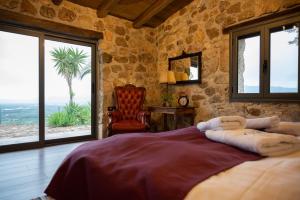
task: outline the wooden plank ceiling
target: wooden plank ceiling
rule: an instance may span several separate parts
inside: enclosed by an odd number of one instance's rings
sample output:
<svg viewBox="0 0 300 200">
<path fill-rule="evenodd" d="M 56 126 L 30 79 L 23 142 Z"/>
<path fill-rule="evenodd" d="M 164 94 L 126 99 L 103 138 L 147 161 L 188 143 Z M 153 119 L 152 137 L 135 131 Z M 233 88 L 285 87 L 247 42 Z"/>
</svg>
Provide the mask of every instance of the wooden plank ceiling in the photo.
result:
<svg viewBox="0 0 300 200">
<path fill-rule="evenodd" d="M 97 14 L 99 18 L 105 17 L 107 14 L 114 16 L 127 19 L 133 22 L 134 28 L 139 28 L 143 26 L 156 27 L 165 21 L 169 17 L 176 12 L 194 0 L 67 0 L 77 4 L 83 6 L 92 8 L 97 10 Z M 58 6 L 63 0 L 51 0 Z"/>
</svg>

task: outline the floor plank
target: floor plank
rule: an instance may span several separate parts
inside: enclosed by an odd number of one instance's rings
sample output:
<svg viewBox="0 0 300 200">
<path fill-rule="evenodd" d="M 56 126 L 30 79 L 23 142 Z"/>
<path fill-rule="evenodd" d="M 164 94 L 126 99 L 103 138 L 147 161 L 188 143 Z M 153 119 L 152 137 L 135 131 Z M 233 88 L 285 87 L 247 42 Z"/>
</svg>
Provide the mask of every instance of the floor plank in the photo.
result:
<svg viewBox="0 0 300 200">
<path fill-rule="evenodd" d="M 48 184 L 56 170 L 66 156 L 74 149 L 80 145 L 84 143 L 82 142 L 78 143 L 75 143 L 55 146 L 38 149 L 17 152 L 5 153 L 0 154 L 0 200 L 29 200 L 37 197 L 43 195 L 44 190 Z"/>
<path fill-rule="evenodd" d="M 42 149 L 38 149 L 41 151 L 36 152 L 36 148 L 35 150 L 32 150 L 22 151 L 22 153 L 18 152 L 6 153 L 0 154 L 0 163 L 0 167 L 4 165 L 6 166 L 8 164 L 15 164 L 19 162 L 20 163 L 32 160 L 38 160 L 42 157 L 51 157 L 59 155 L 60 153 L 63 154 L 67 151 L 69 152 L 70 151 L 73 149 L 72 146 L 68 146 L 64 147 L 64 145 L 60 145 L 58 146 L 62 146 L 62 147 L 58 149 L 54 147 L 49 147 Z"/>
</svg>

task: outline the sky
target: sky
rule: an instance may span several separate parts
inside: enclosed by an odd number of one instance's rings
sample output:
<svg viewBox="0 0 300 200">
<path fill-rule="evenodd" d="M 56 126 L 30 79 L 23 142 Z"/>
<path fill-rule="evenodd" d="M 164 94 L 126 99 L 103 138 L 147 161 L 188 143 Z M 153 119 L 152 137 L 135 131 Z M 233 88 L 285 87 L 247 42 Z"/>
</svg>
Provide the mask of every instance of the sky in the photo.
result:
<svg viewBox="0 0 300 200">
<path fill-rule="evenodd" d="M 271 33 L 271 51 L 270 49 L 271 56 L 270 60 L 271 70 L 271 87 L 297 88 L 298 82 L 298 46 L 294 44 L 290 45 L 288 42 L 293 40 L 297 36 L 297 32 L 290 33 L 286 31 L 277 32 Z M 259 81 L 259 44 L 260 36 L 249 38 L 246 39 L 246 45 L 244 54 L 245 64 L 244 80 L 244 84 L 248 86 L 256 86 Z"/>
<path fill-rule="evenodd" d="M 244 61 L 245 66 L 244 77 L 244 85 L 251 86 L 259 86 L 259 73 L 260 63 L 259 65 L 260 57 L 260 36 L 256 36 L 249 38 L 245 39 Z M 258 90 L 254 92 L 259 92 L 259 90 Z"/>
<path fill-rule="evenodd" d="M 38 69 L 39 65 L 38 38 L 36 37 L 22 35 L 0 31 L 0 103 L 38 103 Z M 77 48 L 84 51 L 88 55 L 87 62 L 90 62 L 91 48 L 89 47 L 63 43 L 54 41 L 46 40 L 45 43 L 45 98 L 46 104 L 66 104 L 69 99 L 67 82 L 64 78 L 57 74 L 56 70 L 54 67 L 54 63 L 49 52 L 54 48 L 63 47 L 70 47 Z M 81 104 L 90 102 L 91 96 L 90 92 L 91 90 L 91 77 L 89 73 L 83 80 L 77 78 L 73 79 L 73 89 L 75 93 L 74 101 Z"/>
<path fill-rule="evenodd" d="M 297 88 L 298 84 L 298 46 L 295 44 L 289 44 L 288 41 L 293 41 L 296 36 L 297 38 L 297 32 L 290 33 L 285 31 L 280 32 L 276 32 L 271 34 L 271 62 L 270 60 L 271 67 L 271 86 L 282 86 L 290 88 Z"/>
</svg>

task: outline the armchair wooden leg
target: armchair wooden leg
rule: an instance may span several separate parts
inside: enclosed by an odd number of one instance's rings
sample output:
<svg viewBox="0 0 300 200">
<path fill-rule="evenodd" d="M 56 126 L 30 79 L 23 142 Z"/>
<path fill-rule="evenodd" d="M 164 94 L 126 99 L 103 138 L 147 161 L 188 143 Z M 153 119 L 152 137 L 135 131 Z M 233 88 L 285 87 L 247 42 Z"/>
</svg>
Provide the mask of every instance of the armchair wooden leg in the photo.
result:
<svg viewBox="0 0 300 200">
<path fill-rule="evenodd" d="M 107 128 L 107 136 L 109 137 L 113 135 L 112 130 L 111 123 Z"/>
</svg>

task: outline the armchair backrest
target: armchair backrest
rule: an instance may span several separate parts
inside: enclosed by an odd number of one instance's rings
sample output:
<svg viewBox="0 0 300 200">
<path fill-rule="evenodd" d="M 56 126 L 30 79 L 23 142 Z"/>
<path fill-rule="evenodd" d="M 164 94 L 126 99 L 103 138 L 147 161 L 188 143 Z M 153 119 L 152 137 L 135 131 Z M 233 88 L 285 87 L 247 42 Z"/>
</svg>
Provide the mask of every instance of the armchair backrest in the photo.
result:
<svg viewBox="0 0 300 200">
<path fill-rule="evenodd" d="M 137 119 L 137 116 L 138 112 L 142 110 L 145 98 L 145 95 L 146 91 L 144 87 L 137 87 L 131 84 L 128 84 L 124 86 L 119 86 L 115 87 L 115 92 L 117 111 L 121 112 L 123 120 L 128 120 Z"/>
</svg>

